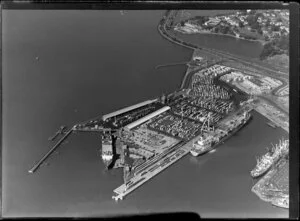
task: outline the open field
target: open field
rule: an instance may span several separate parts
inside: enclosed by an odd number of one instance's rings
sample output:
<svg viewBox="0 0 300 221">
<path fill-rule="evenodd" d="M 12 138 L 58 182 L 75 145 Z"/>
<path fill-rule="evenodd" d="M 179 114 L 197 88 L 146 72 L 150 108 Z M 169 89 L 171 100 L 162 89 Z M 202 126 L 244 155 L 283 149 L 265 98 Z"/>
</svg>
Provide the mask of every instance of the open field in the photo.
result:
<svg viewBox="0 0 300 221">
<path fill-rule="evenodd" d="M 288 132 L 289 132 L 289 117 L 284 114 L 280 111 L 278 109 L 262 100 L 260 100 L 260 103 L 256 106 L 255 110 L 260 113 L 271 121 L 276 125 L 282 128 Z"/>
</svg>

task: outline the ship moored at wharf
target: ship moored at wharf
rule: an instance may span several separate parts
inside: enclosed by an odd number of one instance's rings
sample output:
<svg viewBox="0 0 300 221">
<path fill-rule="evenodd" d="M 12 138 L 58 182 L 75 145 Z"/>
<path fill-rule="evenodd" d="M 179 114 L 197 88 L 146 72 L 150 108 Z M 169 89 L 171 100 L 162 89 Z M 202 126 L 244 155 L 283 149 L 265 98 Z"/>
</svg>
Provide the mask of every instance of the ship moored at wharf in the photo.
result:
<svg viewBox="0 0 300 221">
<path fill-rule="evenodd" d="M 110 136 L 104 135 L 102 137 L 102 141 L 101 156 L 103 161 L 107 168 L 109 168 L 112 163 L 113 159 L 113 149 L 112 140 Z"/>
<path fill-rule="evenodd" d="M 229 121 L 228 127 L 224 129 L 223 130 L 219 129 L 212 131 L 204 132 L 202 136 L 198 137 L 200 139 L 193 143 L 193 147 L 191 151 L 190 151 L 193 156 L 198 156 L 202 154 L 206 153 L 212 150 L 219 144 L 223 142 L 238 131 L 240 129 L 250 120 L 251 116 L 248 112 L 244 112 L 243 114 L 237 114 L 233 121 Z"/>
<path fill-rule="evenodd" d="M 264 174 L 282 157 L 288 154 L 289 150 L 289 140 L 280 140 L 279 145 L 277 145 L 267 152 L 266 154 L 259 158 L 257 158 L 257 163 L 255 167 L 250 173 L 253 178 L 256 178 Z"/>
</svg>

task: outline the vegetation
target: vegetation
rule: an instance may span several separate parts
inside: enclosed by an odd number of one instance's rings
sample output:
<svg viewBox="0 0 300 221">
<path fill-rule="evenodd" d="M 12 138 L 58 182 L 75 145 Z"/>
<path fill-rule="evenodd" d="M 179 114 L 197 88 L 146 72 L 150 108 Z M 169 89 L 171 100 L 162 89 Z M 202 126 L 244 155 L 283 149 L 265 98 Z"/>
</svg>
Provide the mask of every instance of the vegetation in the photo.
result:
<svg viewBox="0 0 300 221">
<path fill-rule="evenodd" d="M 271 41 L 264 45 L 264 47 L 260 55 L 260 59 L 262 60 L 272 56 L 283 54 L 289 55 L 289 35 L 282 35 L 282 36 Z"/>
<path fill-rule="evenodd" d="M 233 30 L 229 25 L 230 24 L 223 23 L 221 23 L 217 25 L 213 28 L 213 32 L 218 33 L 226 34 L 235 35 L 234 31 Z"/>
</svg>

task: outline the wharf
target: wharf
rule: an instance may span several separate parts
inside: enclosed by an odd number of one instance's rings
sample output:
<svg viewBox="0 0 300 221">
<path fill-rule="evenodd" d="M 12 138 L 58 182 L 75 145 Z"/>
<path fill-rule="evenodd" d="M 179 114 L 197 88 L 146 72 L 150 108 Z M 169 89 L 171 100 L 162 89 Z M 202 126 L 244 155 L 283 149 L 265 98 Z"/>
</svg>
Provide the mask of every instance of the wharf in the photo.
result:
<svg viewBox="0 0 300 221">
<path fill-rule="evenodd" d="M 255 108 L 256 111 L 264 116 L 275 125 L 282 128 L 283 129 L 287 132 L 289 133 L 289 124 L 286 120 L 282 120 L 282 117 L 287 118 L 288 118 L 275 107 L 270 105 L 265 104 L 267 103 L 262 103 L 264 104 L 258 106 L 258 104 Z"/>
<path fill-rule="evenodd" d="M 273 205 L 284 208 L 288 208 L 289 198 L 289 161 L 284 159 L 281 159 L 273 169 L 272 169 L 263 177 L 252 187 L 251 191 L 255 193 L 261 200 L 272 203 Z"/>
<path fill-rule="evenodd" d="M 119 187 L 114 190 L 115 196 L 111 197 L 116 200 L 121 200 L 127 195 L 136 189 L 144 183 L 152 178 L 161 172 L 186 155 L 190 152 L 193 146 L 193 142 L 199 139 L 199 135 L 197 136 L 186 143 L 182 144 L 182 143 L 176 146 L 169 152 L 165 155 L 164 155 L 159 159 L 155 160 L 151 166 L 151 164 L 141 171 L 138 171 L 139 174 L 130 179 L 128 185 L 123 184 Z"/>
<path fill-rule="evenodd" d="M 54 145 L 42 159 L 31 168 L 28 172 L 30 173 L 34 173 L 40 166 L 52 153 L 53 152 L 57 149 L 62 142 L 73 132 L 73 128 L 72 128 L 67 132 L 66 133 L 55 145 Z"/>
</svg>

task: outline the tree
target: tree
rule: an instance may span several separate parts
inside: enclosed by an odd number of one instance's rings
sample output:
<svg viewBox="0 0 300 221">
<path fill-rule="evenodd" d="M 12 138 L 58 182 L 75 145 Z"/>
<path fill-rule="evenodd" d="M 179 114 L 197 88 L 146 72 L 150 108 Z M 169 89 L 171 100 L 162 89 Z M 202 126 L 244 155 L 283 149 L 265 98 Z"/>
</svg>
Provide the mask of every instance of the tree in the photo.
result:
<svg viewBox="0 0 300 221">
<path fill-rule="evenodd" d="M 263 33 L 261 27 L 259 26 L 258 30 L 257 28 L 257 33 L 261 35 L 263 35 Z"/>
<path fill-rule="evenodd" d="M 225 26 L 223 30 L 224 35 L 225 34 L 228 34 L 230 30 L 229 26 Z"/>
<path fill-rule="evenodd" d="M 252 15 L 248 15 L 246 18 L 247 21 L 249 25 L 254 22 L 255 17 Z"/>
<path fill-rule="evenodd" d="M 265 41 L 269 41 L 270 39 L 268 35 L 265 36 Z"/>
<path fill-rule="evenodd" d="M 259 23 L 255 21 L 256 22 L 251 23 L 250 27 L 255 30 L 259 29 L 260 27 Z"/>
<path fill-rule="evenodd" d="M 244 27 L 244 25 L 242 21 L 239 21 L 239 27 L 242 28 Z"/>
<path fill-rule="evenodd" d="M 272 25 L 271 28 L 272 31 L 276 31 L 276 32 L 280 30 L 280 27 L 278 26 Z"/>
</svg>

